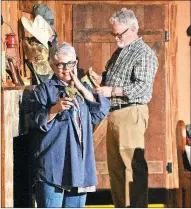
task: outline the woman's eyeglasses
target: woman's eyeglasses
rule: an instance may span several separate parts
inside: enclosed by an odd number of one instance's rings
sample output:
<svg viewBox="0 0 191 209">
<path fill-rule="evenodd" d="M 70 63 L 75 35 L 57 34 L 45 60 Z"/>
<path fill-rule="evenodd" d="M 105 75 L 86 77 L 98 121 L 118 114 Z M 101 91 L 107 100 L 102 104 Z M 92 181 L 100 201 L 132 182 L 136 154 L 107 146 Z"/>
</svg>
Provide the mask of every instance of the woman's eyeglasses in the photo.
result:
<svg viewBox="0 0 191 209">
<path fill-rule="evenodd" d="M 55 64 L 57 68 L 64 68 L 69 67 L 70 68 L 74 67 L 77 63 L 77 61 L 70 61 L 66 63 L 62 62 Z"/>
<path fill-rule="evenodd" d="M 125 31 L 120 34 L 116 34 L 112 32 L 111 31 L 111 35 L 115 37 L 116 38 L 117 36 L 118 39 L 122 39 L 122 35 L 128 31 L 129 29 L 128 27 Z"/>
</svg>

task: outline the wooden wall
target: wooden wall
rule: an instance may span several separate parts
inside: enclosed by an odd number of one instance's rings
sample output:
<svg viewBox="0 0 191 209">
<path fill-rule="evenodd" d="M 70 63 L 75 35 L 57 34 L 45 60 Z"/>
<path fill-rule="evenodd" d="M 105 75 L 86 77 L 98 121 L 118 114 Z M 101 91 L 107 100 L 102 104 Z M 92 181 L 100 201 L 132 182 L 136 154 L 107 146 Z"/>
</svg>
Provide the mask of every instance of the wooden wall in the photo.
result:
<svg viewBox="0 0 191 209">
<path fill-rule="evenodd" d="M 11 33 L 13 31 L 16 35 L 18 42 L 18 48 L 16 49 L 11 48 L 6 50 L 6 55 L 21 59 L 21 75 L 25 83 L 25 85 L 30 85 L 30 72 L 23 64 L 23 57 L 22 42 L 25 35 L 30 36 L 25 29 L 23 31 L 23 27 L 20 21 L 19 21 L 22 16 L 24 16 L 32 20 L 32 9 L 33 5 L 44 4 L 46 4 L 51 7 L 52 10 L 55 16 L 55 21 L 54 26 L 55 30 L 57 33 L 59 38 L 59 42 L 68 41 L 66 42 L 72 43 L 72 33 L 71 24 L 70 26 L 71 21 L 67 21 L 71 18 L 70 10 L 71 12 L 71 5 L 64 5 L 62 1 L 7 1 L 2 1 L 2 15 L 5 23 L 2 26 L 2 40 L 5 41 L 5 34 Z M 6 25 L 7 22 L 10 26 Z M 1 48 L 4 49 L 4 47 Z"/>
<path fill-rule="evenodd" d="M 13 33 L 12 32 L 13 29 L 13 31 L 16 35 L 18 38 L 18 1 L 3 1 L 1 7 L 2 14 L 4 21 L 10 25 L 10 26 L 4 23 L 1 27 L 2 29 L 2 40 L 5 41 L 5 34 L 9 33 Z M 13 56 L 17 55 L 16 54 L 14 49 L 8 49 L 7 51 L 8 55 Z M 3 45 L 4 45 L 2 42 L 2 49 L 4 48 Z M 11 25 L 11 28 L 10 27 Z M 12 28 L 12 30 L 11 29 Z"/>
<path fill-rule="evenodd" d="M 136 3 L 140 4 L 144 4 L 148 3 L 153 4 L 164 4 L 168 5 L 168 10 L 164 12 L 168 15 L 168 17 L 165 24 L 170 31 L 170 42 L 166 46 L 169 53 L 165 55 L 166 69 L 168 69 L 166 82 L 168 87 L 166 98 L 166 103 L 167 111 L 166 116 L 168 125 L 168 133 L 165 133 L 168 139 L 166 146 L 168 147 L 167 160 L 174 162 L 174 168 L 177 172 L 177 160 L 172 151 L 176 149 L 175 140 L 175 130 L 177 118 L 189 121 L 190 105 L 190 90 L 188 89 L 190 84 L 190 71 L 189 67 L 190 53 L 189 49 L 185 43 L 190 41 L 185 37 L 185 33 L 181 31 L 184 30 L 189 26 L 179 27 L 182 25 L 182 21 L 189 25 L 190 17 L 188 13 L 189 2 L 178 2 L 175 6 L 173 1 L 143 1 L 143 0 Z M 59 42 L 67 41 L 67 42 L 72 43 L 72 4 L 84 4 L 88 2 L 90 4 L 99 4 L 107 2 L 109 4 L 113 4 L 113 3 L 122 5 L 127 3 L 130 4 L 135 4 L 135 1 L 23 1 L 22 3 L 19 1 L 2 1 L 2 14 L 4 21 L 11 25 L 13 30 L 19 38 L 20 46 L 22 45 L 22 36 L 19 34 L 18 21 L 22 15 L 31 18 L 32 5 L 42 3 L 49 5 L 55 14 L 55 24 L 54 26 L 59 38 Z M 2 161 L 4 162 L 2 165 L 2 179 L 5 184 L 2 184 L 2 207 L 13 207 L 13 191 L 11 187 L 13 183 L 13 176 L 11 173 L 12 167 L 5 162 L 13 161 L 12 148 L 12 138 L 8 136 L 13 133 L 11 131 L 6 133 L 2 138 Z M 5 112 L 8 115 L 6 121 L 11 120 L 12 116 L 14 115 L 17 122 L 14 124 L 2 121 L 2 128 L 3 132 L 6 124 L 10 126 L 10 130 L 17 125 L 18 109 L 16 114 L 7 113 L 4 108 L 1 113 Z M 174 187 L 172 185 L 178 186 L 174 179 L 173 174 L 167 174 L 166 184 L 170 188 Z M 9 104 L 9 97 L 13 98 L 14 104 L 19 103 L 14 98 L 11 92 L 6 92 L 7 96 L 1 100 L 3 104 Z M 3 23 L 2 30 L 2 37 L 3 41 L 6 34 L 11 32 L 10 27 Z M 8 49 L 7 54 L 10 56 L 16 56 L 16 53 L 14 49 Z M 24 66 L 22 65 L 23 76 L 30 76 L 29 72 L 24 73 Z M 20 48 L 20 54 L 22 59 L 22 48 Z M 11 153 L 8 158 L 5 153 Z M 177 10 L 181 12 L 177 17 Z M 184 99 L 186 97 L 186 104 L 185 106 Z M 186 8 L 186 16 L 184 12 Z M 184 47 L 180 47 L 182 43 Z M 178 97 L 176 96 L 178 91 Z M 6 106 L 10 108 L 10 105 Z"/>
<path fill-rule="evenodd" d="M 184 120 L 186 124 L 191 123 L 191 116 L 190 118 L 191 112 L 191 107 L 190 103 L 191 99 L 191 87 L 190 89 L 191 76 L 190 72 L 191 66 L 191 46 L 189 46 L 190 37 L 187 36 L 186 31 L 188 27 L 191 23 L 191 1 L 176 1 L 177 7 L 177 24 L 176 31 L 178 41 L 177 44 L 177 58 L 176 62 L 177 74 L 177 83 L 178 89 L 177 87 L 178 107 L 178 119 L 180 120 Z"/>
</svg>

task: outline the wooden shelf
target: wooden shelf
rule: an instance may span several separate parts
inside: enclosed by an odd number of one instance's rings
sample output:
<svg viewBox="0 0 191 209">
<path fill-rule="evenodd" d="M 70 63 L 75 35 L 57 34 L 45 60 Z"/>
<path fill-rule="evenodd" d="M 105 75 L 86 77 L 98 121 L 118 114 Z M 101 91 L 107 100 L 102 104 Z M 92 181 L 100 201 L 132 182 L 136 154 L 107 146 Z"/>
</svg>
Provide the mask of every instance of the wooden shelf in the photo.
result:
<svg viewBox="0 0 191 209">
<path fill-rule="evenodd" d="M 34 88 L 37 86 L 35 85 L 32 85 L 28 86 L 21 86 L 7 87 L 1 87 L 1 91 L 14 90 L 20 90 L 29 89 L 29 90 Z"/>
</svg>

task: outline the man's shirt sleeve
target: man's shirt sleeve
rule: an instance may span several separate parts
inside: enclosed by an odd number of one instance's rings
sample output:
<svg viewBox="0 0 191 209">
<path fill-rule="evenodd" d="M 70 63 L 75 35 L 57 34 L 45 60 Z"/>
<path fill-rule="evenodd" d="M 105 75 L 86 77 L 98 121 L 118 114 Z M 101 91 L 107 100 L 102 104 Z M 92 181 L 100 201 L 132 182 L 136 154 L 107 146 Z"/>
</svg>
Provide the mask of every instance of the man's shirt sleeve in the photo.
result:
<svg viewBox="0 0 191 209">
<path fill-rule="evenodd" d="M 146 54 L 137 60 L 133 68 L 132 76 L 131 81 L 128 85 L 123 87 L 123 92 L 125 96 L 129 99 L 136 98 L 140 98 L 148 94 L 149 91 L 151 90 L 156 72 L 158 67 L 158 61 L 156 55 L 146 53 Z"/>
</svg>

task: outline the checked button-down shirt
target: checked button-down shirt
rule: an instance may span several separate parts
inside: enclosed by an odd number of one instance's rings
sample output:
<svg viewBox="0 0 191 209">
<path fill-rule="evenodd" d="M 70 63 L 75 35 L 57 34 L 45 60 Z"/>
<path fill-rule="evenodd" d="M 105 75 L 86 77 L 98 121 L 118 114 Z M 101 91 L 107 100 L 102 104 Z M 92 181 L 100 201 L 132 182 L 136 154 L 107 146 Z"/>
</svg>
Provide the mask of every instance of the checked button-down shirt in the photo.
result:
<svg viewBox="0 0 191 209">
<path fill-rule="evenodd" d="M 137 103 L 146 104 L 151 100 L 152 96 L 153 83 L 158 66 L 158 61 L 157 57 L 151 48 L 143 42 L 142 38 L 138 39 L 122 49 L 119 49 L 115 51 L 111 58 L 108 62 L 106 66 L 105 78 L 105 82 L 104 82 L 106 86 L 120 87 L 123 89 L 124 97 L 111 98 L 111 105 L 113 106 L 121 104 Z"/>
</svg>

